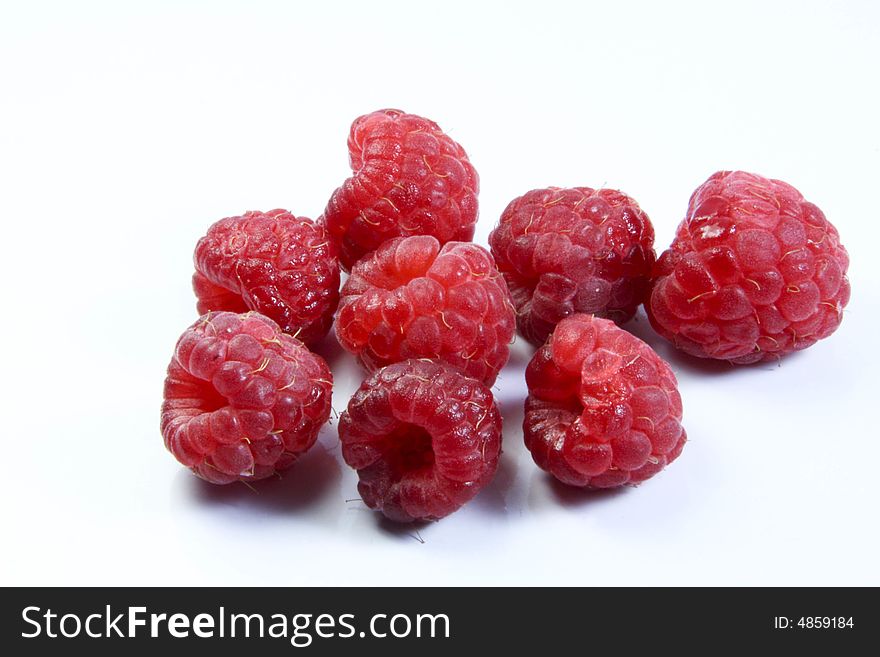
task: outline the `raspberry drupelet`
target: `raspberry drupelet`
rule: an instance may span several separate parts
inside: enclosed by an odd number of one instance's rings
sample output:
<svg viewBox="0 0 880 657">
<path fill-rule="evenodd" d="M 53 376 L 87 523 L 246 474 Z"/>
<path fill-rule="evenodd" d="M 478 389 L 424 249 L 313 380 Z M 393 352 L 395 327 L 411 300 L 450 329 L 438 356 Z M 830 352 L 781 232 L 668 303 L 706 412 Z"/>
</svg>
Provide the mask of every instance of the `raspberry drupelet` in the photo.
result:
<svg viewBox="0 0 880 657">
<path fill-rule="evenodd" d="M 408 360 L 382 368 L 364 381 L 340 417 L 339 433 L 344 461 L 359 472 L 358 490 L 365 504 L 395 521 L 435 520 L 449 515 L 475 496 L 494 477 L 501 449 L 502 420 L 490 390 L 478 381 L 440 363 L 422 360 Z"/>
<path fill-rule="evenodd" d="M 291 466 L 297 458 L 314 444 L 321 426 L 328 420 L 331 407 L 332 375 L 323 359 L 309 351 L 301 342 L 282 332 L 272 320 L 253 312 L 243 314 L 217 312 L 204 315 L 183 333 L 178 342 L 167 373 L 161 417 L 161 430 L 166 446 L 179 461 L 205 480 L 219 484 L 262 479 Z"/>
<path fill-rule="evenodd" d="M 836 331 L 851 293 L 847 273 L 849 259 L 836 230 L 819 208 L 805 200 L 799 191 L 787 183 L 740 171 L 721 171 L 714 174 L 692 194 L 684 221 L 679 226 L 672 247 L 662 254 L 655 268 L 656 279 L 646 309 L 653 327 L 681 350 L 698 357 L 726 360 L 738 365 L 774 359 L 809 346 Z"/>
<path fill-rule="evenodd" d="M 567 485 L 590 488 L 607 488 L 639 483 L 653 476 L 678 457 L 686 441 L 686 434 L 681 425 L 682 407 L 676 379 L 669 367 L 646 343 L 607 320 L 579 313 L 561 321 L 545 345 L 537 351 L 525 371 L 529 394 L 525 404 L 524 431 L 525 443 L 537 465 Z"/>
<path fill-rule="evenodd" d="M 465 374 L 491 385 L 509 357 L 509 345 L 515 333 L 514 313 L 505 282 L 486 249 L 472 243 L 450 242 L 442 246 L 433 236 L 412 236 L 388 241 L 372 254 L 355 265 L 343 289 L 335 327 L 336 334 L 343 347 L 356 355 L 368 370 L 410 358 L 434 358 L 459 369 Z"/>
<path fill-rule="evenodd" d="M 517 313 L 518 333 L 540 347 L 561 319 L 575 313 L 590 313 L 622 323 L 630 319 L 649 291 L 652 268 L 655 260 L 653 227 L 648 217 L 633 199 L 616 190 L 581 187 L 567 189 L 552 187 L 531 191 L 515 199 L 507 206 L 489 239 L 493 255 L 508 284 Z"/>
<path fill-rule="evenodd" d="M 361 258 L 389 239 L 400 236 L 424 234 L 435 236 L 441 242 L 472 240 L 478 213 L 479 178 L 463 148 L 449 137 L 432 120 L 393 109 L 385 109 L 361 116 L 352 123 L 348 143 L 352 175 L 332 195 L 322 216 L 330 233 L 340 242 L 342 267 L 347 271 Z"/>
<path fill-rule="evenodd" d="M 296 217 L 284 210 L 277 209 L 269 212 L 248 212 L 241 216 L 225 218 L 212 225 L 196 246 L 194 257 L 196 272 L 193 277 L 193 287 L 197 297 L 199 313 L 217 310 L 239 312 L 254 310 L 274 320 L 282 329 L 308 344 L 316 342 L 328 332 L 337 306 L 340 280 L 337 248 L 323 226 L 303 217 Z"/>
</svg>

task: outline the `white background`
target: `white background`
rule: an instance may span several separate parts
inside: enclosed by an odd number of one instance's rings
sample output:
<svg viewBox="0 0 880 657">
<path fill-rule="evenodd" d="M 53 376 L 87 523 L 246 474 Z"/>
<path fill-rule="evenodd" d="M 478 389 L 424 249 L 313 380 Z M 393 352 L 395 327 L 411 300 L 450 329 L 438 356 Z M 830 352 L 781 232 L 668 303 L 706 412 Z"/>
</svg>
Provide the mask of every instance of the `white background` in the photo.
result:
<svg viewBox="0 0 880 657">
<path fill-rule="evenodd" d="M 878 240 L 880 5 L 870 2 L 351 2 L 162 3 L 3 2 L 0 12 L 0 210 L 4 309 L 0 329 L 2 440 L 0 575 L 4 584 L 880 584 L 878 514 L 880 466 L 877 335 Z M 482 178 L 480 244 L 509 200 L 535 186 L 614 186 L 634 196 L 655 222 L 658 251 L 668 246 L 692 190 L 717 168 L 739 168 L 790 181 L 838 226 L 851 255 L 852 300 L 839 333 L 780 364 L 743 368 L 693 361 L 672 352 L 641 320 L 631 328 L 669 359 L 680 380 L 690 441 L 678 462 L 639 488 L 592 495 L 556 486 L 534 466 L 522 443 L 523 368 L 532 351 L 518 342 L 495 391 L 505 419 L 504 455 L 494 483 L 459 513 L 421 529 L 390 527 L 356 501 L 356 476 L 341 461 L 334 426 L 326 427 L 317 446 L 280 482 L 219 488 L 198 481 L 165 451 L 157 425 L 164 372 L 177 337 L 196 315 L 190 281 L 192 247 L 211 222 L 246 210 L 282 207 L 314 218 L 349 171 L 345 143 L 350 122 L 362 113 L 389 106 L 429 116 L 466 147 Z M 340 411 L 364 374 L 330 337 L 321 347 L 335 374 L 334 406 Z"/>
</svg>

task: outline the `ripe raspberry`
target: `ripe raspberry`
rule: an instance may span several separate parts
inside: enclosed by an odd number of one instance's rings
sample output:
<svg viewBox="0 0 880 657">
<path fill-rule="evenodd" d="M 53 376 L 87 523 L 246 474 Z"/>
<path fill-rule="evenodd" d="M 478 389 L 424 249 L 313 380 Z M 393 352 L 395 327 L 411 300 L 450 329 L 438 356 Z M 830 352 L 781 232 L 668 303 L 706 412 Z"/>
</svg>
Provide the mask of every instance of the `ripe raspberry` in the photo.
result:
<svg viewBox="0 0 880 657">
<path fill-rule="evenodd" d="M 242 216 L 222 219 L 210 227 L 207 234 L 197 244 L 194 257 L 196 272 L 193 277 L 193 285 L 198 301 L 198 312 L 203 313 L 213 310 L 243 312 L 249 309 L 262 313 L 277 322 L 284 331 L 293 334 L 307 344 L 314 343 L 327 333 L 338 303 L 339 275 L 337 248 L 322 226 L 306 218 L 298 218 L 284 210 L 277 209 L 269 212 L 247 212 Z"/>
<path fill-rule="evenodd" d="M 727 360 L 736 364 L 748 364 L 779 357 L 806 348 L 837 330 L 850 295 L 850 286 L 846 275 L 849 259 L 836 230 L 814 204 L 807 202 L 797 190 L 786 183 L 739 171 L 717 171 L 691 195 L 686 219 L 679 225 L 672 247 L 661 256 L 655 268 L 656 279 L 646 309 L 655 329 L 680 349 L 694 356 Z"/>
<path fill-rule="evenodd" d="M 517 313 L 517 327 L 521 335 L 538 346 L 542 345 L 560 319 L 575 313 L 590 313 L 622 323 L 631 318 L 648 293 L 655 256 L 653 248 L 654 230 L 648 217 L 633 199 L 616 190 L 580 187 L 567 189 L 551 188 L 533 190 L 511 202 L 502 214 L 500 223 L 489 237 L 492 253 L 508 284 Z"/>
<path fill-rule="evenodd" d="M 423 234 L 436 236 L 442 243 L 453 241 L 471 241 L 478 212 L 477 196 L 479 189 L 478 176 L 463 148 L 443 133 L 437 124 L 430 120 L 394 109 L 386 109 L 359 117 L 352 125 L 348 141 L 351 167 L 354 173 L 333 194 L 322 216 L 330 232 L 341 243 L 341 263 L 347 272 L 360 259 L 388 239 L 400 236 Z"/>
<path fill-rule="evenodd" d="M 367 506 L 379 510 L 390 519 L 401 522 L 438 519 L 449 515 L 475 496 L 494 476 L 501 449 L 502 420 L 490 390 L 482 384 L 440 363 L 422 360 L 407 360 L 381 369 L 363 382 L 340 417 L 339 434 L 344 459 L 359 475 L 358 491 Z"/>
<path fill-rule="evenodd" d="M 219 312 L 205 314 L 183 333 L 177 344 L 166 378 L 161 420 L 161 429 L 166 446 L 178 460 L 204 479 L 217 484 L 262 479 L 288 467 L 315 442 L 319 429 L 328 419 L 331 406 L 332 375 L 323 359 L 312 353 L 297 340 L 283 333 L 272 320 L 253 312 L 242 314 Z"/>
<path fill-rule="evenodd" d="M 679 456 L 687 436 L 681 425 L 682 406 L 675 376 L 667 364 L 645 343 L 608 320 L 578 314 L 560 321 L 546 344 L 537 351 L 527 368 L 526 377 L 529 393 L 525 406 L 524 441 L 538 465 L 567 485 L 591 488 L 606 488 L 639 483 L 654 475 Z"/>
<path fill-rule="evenodd" d="M 442 246 L 433 236 L 412 236 L 388 241 L 370 256 L 357 263 L 343 289 L 335 328 L 337 337 L 344 348 L 357 355 L 368 371 L 409 358 L 433 358 L 458 368 L 465 374 L 491 385 L 508 358 L 515 322 L 506 285 L 487 250 L 472 243 L 450 242 Z"/>
</svg>

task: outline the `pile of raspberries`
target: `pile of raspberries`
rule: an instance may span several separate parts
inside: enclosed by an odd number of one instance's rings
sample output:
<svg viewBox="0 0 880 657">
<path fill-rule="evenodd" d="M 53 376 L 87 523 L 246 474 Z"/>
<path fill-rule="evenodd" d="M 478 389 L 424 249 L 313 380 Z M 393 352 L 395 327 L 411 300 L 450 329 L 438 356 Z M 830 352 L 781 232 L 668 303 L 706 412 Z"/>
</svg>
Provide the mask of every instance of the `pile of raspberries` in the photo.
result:
<svg viewBox="0 0 880 657">
<path fill-rule="evenodd" d="M 479 178 L 464 149 L 430 120 L 396 110 L 380 110 L 355 119 L 347 140 L 352 174 L 332 195 L 316 221 L 284 211 L 250 212 L 215 222 L 195 246 L 193 286 L 201 315 L 178 340 L 165 382 L 160 426 L 167 449 L 198 476 L 215 484 L 258 481 L 288 468 L 314 444 L 330 414 L 333 377 L 325 361 L 309 349 L 332 329 L 341 346 L 356 356 L 368 374 L 338 421 L 342 457 L 359 475 L 358 491 L 365 504 L 395 521 L 437 520 L 459 509 L 493 479 L 502 447 L 502 419 L 491 390 L 517 332 L 537 348 L 526 370 L 524 440 L 536 464 L 566 485 L 594 489 L 640 484 L 677 458 L 686 442 L 676 378 L 669 365 L 643 341 L 619 327 L 643 304 L 654 330 L 688 355 L 745 364 L 771 360 L 808 347 L 837 330 L 850 294 L 847 253 L 823 212 L 787 183 L 740 171 L 718 171 L 695 190 L 671 247 L 656 259 L 652 223 L 634 199 L 619 191 L 584 187 L 535 189 L 510 202 L 489 239 L 491 251 L 471 242 L 478 214 Z M 340 269 L 349 275 L 340 290 Z"/>
</svg>

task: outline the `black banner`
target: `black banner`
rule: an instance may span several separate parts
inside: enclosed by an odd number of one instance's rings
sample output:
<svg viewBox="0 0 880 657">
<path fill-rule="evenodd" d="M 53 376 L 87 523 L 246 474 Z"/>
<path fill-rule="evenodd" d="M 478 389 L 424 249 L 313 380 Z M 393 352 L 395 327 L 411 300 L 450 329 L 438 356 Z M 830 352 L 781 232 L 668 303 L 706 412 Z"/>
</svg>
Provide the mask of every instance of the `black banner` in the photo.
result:
<svg viewBox="0 0 880 657">
<path fill-rule="evenodd" d="M 434 655 L 461 648 L 532 652 L 555 650 L 583 653 L 604 649 L 628 652 L 635 648 L 662 650 L 736 648 L 829 649 L 845 655 L 878 639 L 878 606 L 872 589 L 605 589 L 321 588 L 230 589 L 104 588 L 6 589 L 2 593 L 2 645 L 17 654 L 36 649 L 42 654 L 60 654 L 72 649 L 89 651 L 91 655 L 116 654 L 136 644 L 168 654 L 191 654 L 194 648 L 225 656 L 255 648 L 261 654 L 339 654 L 345 651 L 380 650 L 385 654 Z"/>
</svg>

